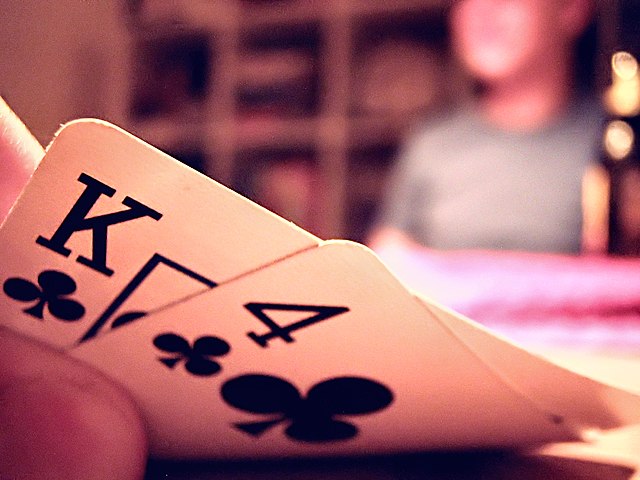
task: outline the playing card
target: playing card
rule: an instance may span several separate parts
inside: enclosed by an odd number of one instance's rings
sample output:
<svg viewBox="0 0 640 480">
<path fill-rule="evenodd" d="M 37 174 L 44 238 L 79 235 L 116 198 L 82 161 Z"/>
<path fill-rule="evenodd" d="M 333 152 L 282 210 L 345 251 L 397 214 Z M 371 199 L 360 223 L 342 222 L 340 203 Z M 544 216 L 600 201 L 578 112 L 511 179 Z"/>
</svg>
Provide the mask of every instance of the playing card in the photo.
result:
<svg viewBox="0 0 640 480">
<path fill-rule="evenodd" d="M 575 373 L 514 345 L 485 328 L 458 315 L 446 308 L 423 298 L 417 297 L 438 322 L 462 345 L 506 383 L 542 410 L 552 413 L 558 422 L 573 430 L 578 438 L 587 438 L 593 434 L 594 429 L 611 428 L 638 423 L 640 419 L 640 393 L 610 386 L 583 375 Z"/>
<path fill-rule="evenodd" d="M 184 165 L 113 125 L 98 120 L 80 120 L 66 124 L 49 147 L 45 157 L 0 230 L 0 282 L 4 288 L 0 298 L 1 323 L 57 346 L 65 346 L 90 339 L 109 329 L 138 320 L 152 310 L 200 291 L 207 290 L 238 276 L 265 266 L 276 260 L 317 245 L 317 238 Z"/>
<path fill-rule="evenodd" d="M 536 449 L 532 453 L 536 455 L 594 461 L 606 464 L 621 466 L 634 470 L 637 475 L 632 478 L 637 479 L 640 474 L 640 424 L 634 424 L 610 431 L 597 433 L 590 438 L 588 442 L 567 442 L 550 444 Z"/>
<path fill-rule="evenodd" d="M 502 373 L 500 361 L 485 361 L 482 347 L 462 341 L 448 323 L 463 320 L 447 312 L 450 322 L 443 322 L 444 311 L 434 312 L 404 288 L 369 249 L 346 241 L 333 241 L 275 263 L 266 268 L 161 311 L 140 322 L 70 350 L 72 356 L 92 364 L 124 385 L 138 402 L 148 423 L 152 455 L 162 457 L 222 458 L 362 454 L 439 449 L 522 446 L 550 441 L 577 440 L 582 431 L 576 428 L 609 428 L 633 417 L 640 418 L 640 398 L 565 375 L 555 376 L 568 384 L 554 384 L 558 402 L 514 382 L 515 375 L 507 368 Z M 479 329 L 477 342 L 505 352 L 514 347 Z M 530 375 L 549 381 L 541 365 Z M 572 387 L 574 380 L 587 386 L 585 392 Z M 621 407 L 608 401 L 613 397 L 624 403 Z"/>
</svg>

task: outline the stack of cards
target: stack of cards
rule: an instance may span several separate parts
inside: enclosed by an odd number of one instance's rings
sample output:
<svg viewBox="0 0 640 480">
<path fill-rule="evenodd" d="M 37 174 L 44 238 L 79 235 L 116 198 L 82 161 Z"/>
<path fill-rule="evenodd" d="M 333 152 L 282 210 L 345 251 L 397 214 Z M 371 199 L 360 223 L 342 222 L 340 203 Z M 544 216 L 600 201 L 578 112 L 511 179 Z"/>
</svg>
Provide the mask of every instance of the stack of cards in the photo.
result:
<svg viewBox="0 0 640 480">
<path fill-rule="evenodd" d="M 347 241 L 323 241 L 200 174 L 114 126 L 97 120 L 79 120 L 64 126 L 48 149 L 46 156 L 0 230 L 0 309 L 3 324 L 66 351 L 70 355 L 97 367 L 129 390 L 147 419 L 153 456 L 171 458 L 248 458 L 337 455 L 493 447 L 522 448 L 559 441 L 574 446 L 597 438 L 606 431 L 640 425 L 640 395 L 568 371 L 516 346 L 471 321 L 406 289 L 367 247 Z M 616 452 L 603 460 L 637 467 L 637 452 Z"/>
</svg>

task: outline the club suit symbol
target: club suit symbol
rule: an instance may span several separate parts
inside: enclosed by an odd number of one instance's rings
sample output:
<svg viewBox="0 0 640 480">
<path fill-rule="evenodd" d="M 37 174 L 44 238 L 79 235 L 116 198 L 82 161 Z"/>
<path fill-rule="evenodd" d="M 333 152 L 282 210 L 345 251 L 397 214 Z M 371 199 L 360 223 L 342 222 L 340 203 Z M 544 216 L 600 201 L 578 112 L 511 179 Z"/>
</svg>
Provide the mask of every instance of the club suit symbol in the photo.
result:
<svg viewBox="0 0 640 480">
<path fill-rule="evenodd" d="M 393 401 L 393 394 L 388 388 L 377 382 L 359 377 L 338 377 L 325 380 L 314 385 L 304 398 L 296 387 L 284 379 L 267 375 L 249 374 L 230 379 L 222 386 L 221 393 L 224 400 L 233 407 L 253 413 L 270 416 L 264 420 L 234 424 L 235 427 L 253 436 L 259 436 L 278 424 L 286 425 L 284 432 L 287 437 L 296 441 L 321 443 L 351 439 L 358 434 L 358 428 L 353 424 L 344 420 L 345 416 L 369 414 L 386 408 Z"/>
<path fill-rule="evenodd" d="M 7 279 L 3 285 L 4 293 L 13 299 L 22 302 L 34 302 L 36 303 L 24 309 L 24 312 L 38 319 L 44 319 L 45 307 L 51 315 L 60 320 L 70 322 L 78 320 L 85 314 L 85 308 L 79 302 L 67 297 L 77 290 L 76 282 L 68 275 L 56 270 L 45 270 L 38 275 L 37 284 L 24 278 L 14 277 Z"/>
<path fill-rule="evenodd" d="M 200 337 L 194 341 L 192 345 L 183 337 L 173 333 L 164 333 L 155 337 L 153 341 L 154 346 L 162 351 L 170 354 L 169 356 L 159 357 L 158 360 L 166 366 L 172 369 L 176 367 L 179 363 L 184 362 L 185 369 L 192 374 L 200 376 L 208 376 L 217 374 L 222 368 L 220 364 L 212 358 L 226 355 L 230 351 L 230 347 L 228 343 L 219 337 L 207 336 Z"/>
</svg>

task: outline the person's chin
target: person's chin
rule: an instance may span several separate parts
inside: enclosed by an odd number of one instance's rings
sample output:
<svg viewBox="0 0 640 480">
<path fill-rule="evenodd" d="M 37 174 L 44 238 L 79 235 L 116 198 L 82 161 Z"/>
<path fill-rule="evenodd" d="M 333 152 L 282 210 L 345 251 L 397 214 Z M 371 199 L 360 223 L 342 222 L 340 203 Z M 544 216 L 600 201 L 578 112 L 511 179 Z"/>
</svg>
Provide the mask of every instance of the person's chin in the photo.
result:
<svg viewBox="0 0 640 480">
<path fill-rule="evenodd" d="M 465 62 L 467 70 L 477 79 L 481 81 L 490 83 L 506 79 L 512 77 L 518 70 L 518 62 L 510 58 L 502 52 L 489 52 L 485 54 L 475 56 Z"/>
</svg>

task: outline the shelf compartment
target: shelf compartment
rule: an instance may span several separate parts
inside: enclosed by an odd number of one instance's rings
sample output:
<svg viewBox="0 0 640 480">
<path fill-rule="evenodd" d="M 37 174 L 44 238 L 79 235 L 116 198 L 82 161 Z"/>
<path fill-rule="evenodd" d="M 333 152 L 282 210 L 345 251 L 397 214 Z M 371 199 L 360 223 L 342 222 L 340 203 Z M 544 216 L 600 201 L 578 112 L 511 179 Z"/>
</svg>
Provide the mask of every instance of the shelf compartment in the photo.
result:
<svg viewBox="0 0 640 480">
<path fill-rule="evenodd" d="M 202 106 L 209 89 L 209 83 L 213 68 L 212 59 L 213 51 L 211 38 L 204 32 L 192 32 L 172 31 L 164 33 L 153 33 L 149 35 L 142 35 L 137 38 L 137 45 L 133 53 L 135 66 L 131 110 L 132 117 L 142 119 L 161 115 L 202 116 Z"/>
<path fill-rule="evenodd" d="M 316 23 L 304 23 L 293 26 L 275 25 L 266 31 L 262 30 L 245 30 L 241 35 L 239 51 L 236 103 L 237 114 L 241 117 L 268 115 L 282 117 L 299 117 L 316 114 L 318 106 L 318 79 L 319 29 Z"/>
<path fill-rule="evenodd" d="M 441 13 L 427 10 L 420 12 L 397 12 L 384 16 L 359 19 L 355 26 L 351 80 L 351 101 L 349 107 L 352 114 L 385 115 L 399 118 L 425 114 L 447 101 L 445 72 L 446 66 L 443 60 L 447 36 L 446 21 Z"/>
<path fill-rule="evenodd" d="M 238 153 L 235 160 L 235 169 L 233 179 L 233 188 L 250 199 L 288 220 L 312 232 L 318 228 L 318 209 L 322 200 L 317 196 L 323 191 L 318 171 L 316 155 L 314 149 L 272 148 L 270 149 L 247 149 Z"/>
<path fill-rule="evenodd" d="M 346 185 L 345 226 L 346 238 L 360 242 L 366 242 L 371 229 L 375 222 L 384 198 L 387 179 L 398 150 L 397 144 L 393 143 L 387 144 L 381 144 L 352 149 L 349 154 Z"/>
</svg>

